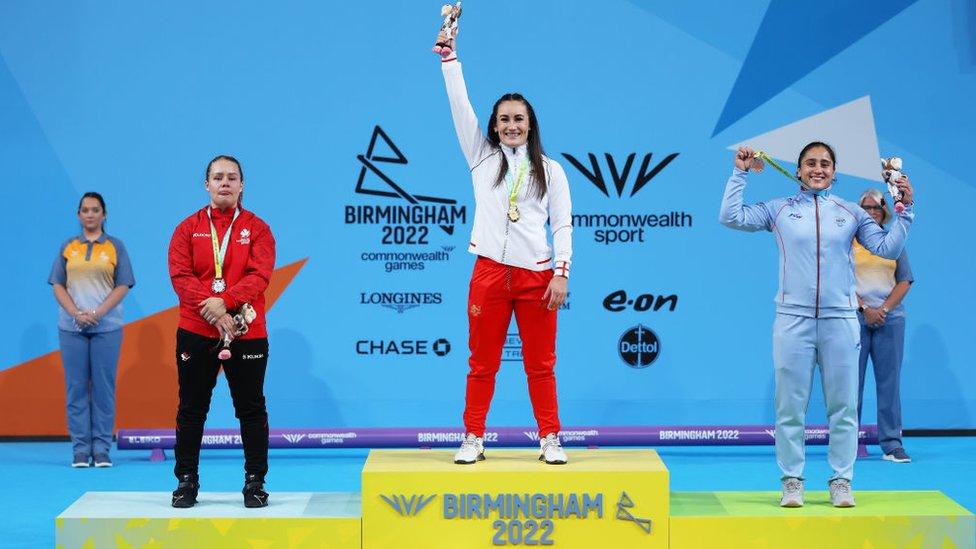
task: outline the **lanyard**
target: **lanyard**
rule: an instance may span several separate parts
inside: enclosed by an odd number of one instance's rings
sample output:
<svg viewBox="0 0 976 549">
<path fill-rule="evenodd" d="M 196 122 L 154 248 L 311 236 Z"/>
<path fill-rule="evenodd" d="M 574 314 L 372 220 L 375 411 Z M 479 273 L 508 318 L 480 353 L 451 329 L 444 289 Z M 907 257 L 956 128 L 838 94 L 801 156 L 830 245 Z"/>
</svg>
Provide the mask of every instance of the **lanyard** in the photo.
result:
<svg viewBox="0 0 976 549">
<path fill-rule="evenodd" d="M 760 160 L 759 168 L 757 172 L 762 170 L 761 166 L 763 161 L 767 162 L 775 169 L 785 176 L 797 183 L 806 190 L 813 190 L 784 168 L 772 158 L 769 154 L 764 151 L 758 151 L 754 153 L 754 159 Z"/>
<path fill-rule="evenodd" d="M 240 210 L 236 208 L 233 218 L 221 242 L 218 245 L 217 235 L 217 231 L 213 223 L 211 215 L 211 209 L 207 208 L 207 213 L 210 223 L 212 244 L 213 248 L 215 268 L 215 279 L 222 279 L 222 266 L 229 243 L 233 225 L 239 215 Z"/>
<path fill-rule="evenodd" d="M 517 168 L 516 173 L 513 179 L 511 169 L 508 175 L 510 189 L 509 196 L 509 205 L 510 209 L 515 208 L 517 196 L 528 169 L 529 162 L 526 156 Z"/>
</svg>

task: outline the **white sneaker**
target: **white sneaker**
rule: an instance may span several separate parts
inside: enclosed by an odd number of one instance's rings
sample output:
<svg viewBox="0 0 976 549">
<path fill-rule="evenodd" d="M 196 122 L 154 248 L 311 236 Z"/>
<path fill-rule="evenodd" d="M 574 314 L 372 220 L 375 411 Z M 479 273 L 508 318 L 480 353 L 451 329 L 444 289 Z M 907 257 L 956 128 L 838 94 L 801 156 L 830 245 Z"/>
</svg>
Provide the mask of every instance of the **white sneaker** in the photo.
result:
<svg viewBox="0 0 976 549">
<path fill-rule="evenodd" d="M 468 433 L 455 456 L 454 461 L 457 464 L 473 464 L 477 461 L 485 459 L 484 452 L 483 439 L 473 434 Z"/>
<path fill-rule="evenodd" d="M 567 464 L 567 456 L 562 447 L 558 436 L 554 433 L 550 433 L 544 438 L 540 440 L 540 451 L 539 460 L 549 464 Z"/>
<path fill-rule="evenodd" d="M 803 507 L 804 485 L 801 479 L 794 477 L 788 477 L 782 480 L 782 495 L 780 503 L 780 507 L 793 508 Z"/>
<path fill-rule="evenodd" d="M 831 502 L 834 507 L 846 508 L 855 506 L 855 502 L 850 483 L 847 479 L 837 478 L 829 483 L 829 493 Z"/>
</svg>

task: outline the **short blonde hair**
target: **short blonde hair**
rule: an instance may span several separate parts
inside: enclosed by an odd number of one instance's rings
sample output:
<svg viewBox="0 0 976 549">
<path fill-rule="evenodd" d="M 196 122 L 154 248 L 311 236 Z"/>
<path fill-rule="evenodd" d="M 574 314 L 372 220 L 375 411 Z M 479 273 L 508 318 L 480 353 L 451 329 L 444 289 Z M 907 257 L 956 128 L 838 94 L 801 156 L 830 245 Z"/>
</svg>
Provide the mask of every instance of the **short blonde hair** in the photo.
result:
<svg viewBox="0 0 976 549">
<path fill-rule="evenodd" d="M 892 217 L 892 214 L 883 193 L 877 189 L 873 188 L 869 188 L 863 192 L 859 200 L 858 205 L 861 207 L 865 198 L 870 198 L 878 203 L 883 208 L 883 214 L 882 225 L 886 225 Z"/>
</svg>

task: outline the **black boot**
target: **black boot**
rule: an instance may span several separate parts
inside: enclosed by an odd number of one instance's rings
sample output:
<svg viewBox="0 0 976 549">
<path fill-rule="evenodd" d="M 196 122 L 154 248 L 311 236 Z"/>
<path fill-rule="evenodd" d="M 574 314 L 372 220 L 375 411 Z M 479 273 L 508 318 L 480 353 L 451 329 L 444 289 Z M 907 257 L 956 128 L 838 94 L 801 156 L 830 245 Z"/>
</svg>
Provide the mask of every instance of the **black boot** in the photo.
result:
<svg viewBox="0 0 976 549">
<path fill-rule="evenodd" d="M 199 480 L 197 474 L 184 474 L 179 477 L 179 483 L 177 488 L 172 494 L 172 507 L 179 508 L 188 508 L 193 506 L 197 501 L 197 497 L 199 489 Z"/>
<path fill-rule="evenodd" d="M 255 474 L 245 474 L 245 486 L 242 491 L 243 494 L 245 507 L 252 508 L 264 507 L 268 505 L 269 494 L 263 489 L 264 479 L 259 477 Z"/>
</svg>

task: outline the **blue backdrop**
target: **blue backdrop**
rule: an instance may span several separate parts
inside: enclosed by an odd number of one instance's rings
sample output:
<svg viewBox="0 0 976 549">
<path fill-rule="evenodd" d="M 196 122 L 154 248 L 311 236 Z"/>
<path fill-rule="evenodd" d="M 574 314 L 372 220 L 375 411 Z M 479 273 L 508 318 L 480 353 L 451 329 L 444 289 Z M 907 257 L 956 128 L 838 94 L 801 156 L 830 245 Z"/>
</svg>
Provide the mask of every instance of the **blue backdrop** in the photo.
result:
<svg viewBox="0 0 976 549">
<path fill-rule="evenodd" d="M 467 357 L 465 303 L 473 256 L 465 252 L 474 212 L 468 171 L 456 141 L 437 58 L 429 49 L 439 21 L 437 1 L 364 3 L 8 2 L 0 4 L 0 180 L 5 188 L 7 345 L 0 347 L 0 369 L 57 349 L 56 306 L 45 279 L 60 241 L 77 231 L 76 206 L 82 192 L 96 189 L 107 197 L 110 233 L 124 239 L 139 283 L 125 301 L 127 321 L 136 320 L 176 304 L 165 265 L 172 227 L 208 199 L 202 186 L 206 161 L 217 153 L 235 154 L 244 163 L 248 206 L 270 223 L 278 241 L 278 265 L 310 258 L 270 314 L 269 408 L 274 426 L 459 425 Z M 810 136 L 838 140 L 839 195 L 854 201 L 866 187 L 881 185 L 868 169 L 880 154 L 901 156 L 917 190 L 917 218 L 908 242 L 916 282 L 909 294 L 903 387 L 904 421 L 908 428 L 976 428 L 975 376 L 970 351 L 976 266 L 967 213 L 976 191 L 968 162 L 976 123 L 976 4 L 965 0 L 772 2 L 511 2 L 465 1 L 459 46 L 472 102 L 484 122 L 497 95 L 517 89 L 534 102 L 547 154 L 562 163 L 570 179 L 576 220 L 571 296 L 560 316 L 557 375 L 563 424 L 771 423 L 771 331 L 777 248 L 771 234 L 739 234 L 717 224 L 718 210 L 735 143 L 758 143 L 788 162 Z M 533 423 L 515 337 L 501 372 L 489 423 L 500 426 Z M 646 368 L 633 368 L 620 353 L 619 340 L 640 324 L 657 334 L 660 356 Z M 389 182 L 448 217 L 390 223 L 366 219 L 363 214 L 409 203 Z M 751 177 L 746 196 L 751 202 L 792 192 L 787 179 L 770 172 Z M 224 384 L 220 383 L 210 426 L 236 425 Z M 815 395 L 810 420 L 823 421 L 822 399 Z M 422 303 L 408 307 L 383 306 L 406 297 Z M 865 420 L 873 421 L 871 386 Z"/>
</svg>

